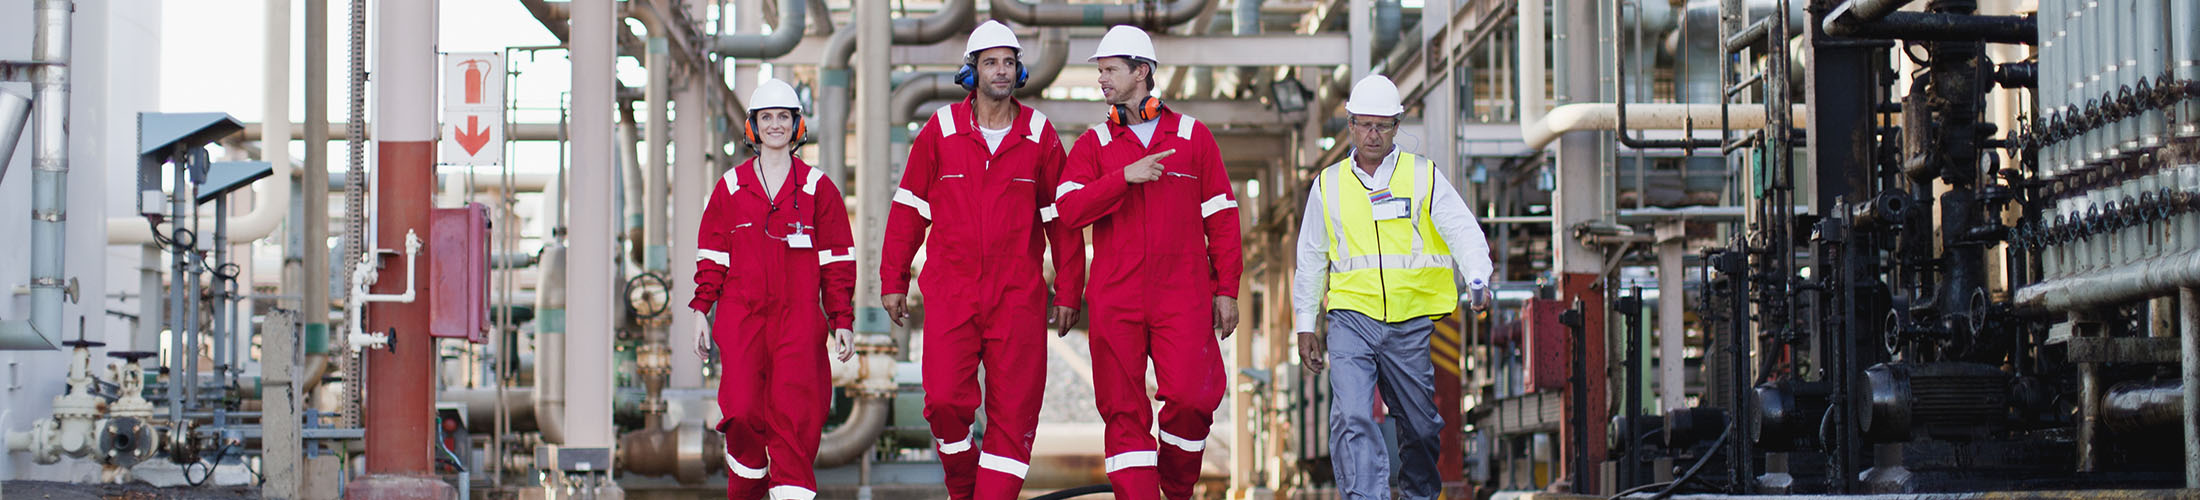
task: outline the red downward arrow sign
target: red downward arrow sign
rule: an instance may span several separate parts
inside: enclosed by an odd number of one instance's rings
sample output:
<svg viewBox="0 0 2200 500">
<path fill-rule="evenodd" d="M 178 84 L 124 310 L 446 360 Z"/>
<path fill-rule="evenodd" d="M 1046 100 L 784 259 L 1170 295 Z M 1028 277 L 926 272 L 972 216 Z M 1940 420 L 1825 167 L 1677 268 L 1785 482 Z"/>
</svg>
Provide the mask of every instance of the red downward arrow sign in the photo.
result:
<svg viewBox="0 0 2200 500">
<path fill-rule="evenodd" d="M 456 131 L 456 140 L 469 155 L 478 155 L 480 150 L 489 142 L 491 130 L 479 127 L 479 115 L 468 115 L 466 126 Z"/>
</svg>

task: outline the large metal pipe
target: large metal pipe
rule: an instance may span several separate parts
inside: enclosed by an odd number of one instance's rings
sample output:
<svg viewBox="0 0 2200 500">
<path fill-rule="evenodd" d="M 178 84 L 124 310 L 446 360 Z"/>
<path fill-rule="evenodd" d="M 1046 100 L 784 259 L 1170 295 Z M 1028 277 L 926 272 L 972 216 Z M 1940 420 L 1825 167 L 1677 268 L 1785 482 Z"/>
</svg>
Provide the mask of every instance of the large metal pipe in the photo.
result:
<svg viewBox="0 0 2200 500">
<path fill-rule="evenodd" d="M 64 275 L 67 197 L 68 149 L 69 72 L 73 2 L 69 0 L 37 0 L 34 12 L 36 27 L 32 57 L 41 65 L 32 70 L 33 90 L 36 99 L 32 181 L 31 282 L 31 311 L 29 320 L 0 321 L 0 350 L 46 350 L 55 348 L 55 340 L 62 335 L 62 304 L 65 287 Z"/>
<path fill-rule="evenodd" d="M 545 244 L 539 266 L 541 274 L 536 301 L 536 334 L 533 376 L 535 385 L 531 407 L 544 441 L 548 443 L 564 443 L 565 389 L 565 374 L 566 260 L 565 249 L 561 241 L 554 239 Z M 552 203 L 563 201 L 553 198 Z"/>
<path fill-rule="evenodd" d="M 826 433 L 821 439 L 814 464 L 819 467 L 835 467 L 853 462 L 873 446 L 884 431 L 887 418 L 892 412 L 892 397 L 864 395 L 856 398 L 850 414 L 843 424 Z"/>
<path fill-rule="evenodd" d="M 718 35 L 712 42 L 712 51 L 726 57 L 768 59 L 783 55 L 798 45 L 804 33 L 806 24 L 805 19 L 808 4 L 807 0 L 780 0 L 778 8 L 779 18 L 771 34 L 752 34 Z M 820 12 L 821 19 L 827 13 Z"/>
<path fill-rule="evenodd" d="M 990 0 L 991 11 L 994 16 L 1024 25 L 1037 26 L 1108 26 L 1129 24 L 1155 30 L 1184 23 L 1206 10 L 1214 0 L 1173 0 L 1164 5 L 1154 2 L 1142 2 L 1125 5 L 1064 4 L 1038 4 L 1015 0 Z"/>
<path fill-rule="evenodd" d="M 1036 98 L 1058 78 L 1069 59 L 1069 43 L 1066 29 L 1057 27 L 1040 28 L 1040 47 L 1034 52 L 1028 52 L 1023 55 L 1022 61 L 1031 71 L 1023 87 L 1016 90 L 1015 94 L 1018 98 L 1029 99 Z"/>
<path fill-rule="evenodd" d="M 850 65 L 856 50 L 857 35 L 860 30 L 855 21 L 863 16 L 854 16 L 846 29 L 837 30 L 828 38 L 820 65 L 819 91 L 816 95 L 816 114 L 819 120 L 821 160 L 819 165 L 839 185 L 845 185 L 849 179 L 846 171 L 847 121 L 851 112 L 852 76 Z M 918 45 L 935 43 L 952 37 L 968 29 L 975 21 L 975 0 L 950 0 L 941 10 L 923 18 L 891 20 L 890 39 L 896 45 Z"/>
<path fill-rule="evenodd" d="M 2100 423 L 2109 432 L 2121 437 L 2142 439 L 2151 441 L 2156 440 L 2183 422 L 2185 384 L 2180 380 L 2164 380 L 2120 383 L 2112 386 L 2102 395 Z"/>
<path fill-rule="evenodd" d="M 1982 41 L 1994 43 L 2036 45 L 2039 39 L 2037 20 L 2034 16 L 1992 16 L 1907 12 L 1895 12 L 1879 20 L 1852 24 L 1839 22 L 1839 18 L 1832 18 L 1825 23 L 1824 28 L 1829 35 L 1860 38 L 1895 39 L 1915 41 Z"/>
<path fill-rule="evenodd" d="M 2038 311 L 2062 312 L 2164 296 L 2177 292 L 2180 288 L 2200 287 L 2200 249 L 2148 259 L 2144 259 L 2102 269 L 2073 273 L 2061 278 L 2051 279 L 2019 289 L 2015 295 L 2015 305 L 2023 309 Z"/>
<path fill-rule="evenodd" d="M 1594 102 L 1563 105 L 1552 110 L 1532 122 L 1522 121 L 1523 140 L 1531 150 L 1541 149 L 1568 132 L 1614 130 L 1618 123 L 1617 106 L 1613 103 Z M 1628 106 L 1627 128 L 1631 130 L 1679 130 L 1692 124 L 1697 127 L 1718 123 L 1722 106 L 1718 104 L 1634 104 Z M 1768 114 L 1762 106 L 1730 108 L 1727 112 L 1732 128 L 1739 129 L 1763 128 Z M 1791 107 L 1794 120 L 1801 121 L 1807 119 L 1810 110 L 1805 104 Z"/>
<path fill-rule="evenodd" d="M 21 136 L 27 129 L 28 118 L 32 110 L 31 101 L 27 98 L 5 90 L 0 90 L 0 180 L 4 180 L 12 159 L 15 148 Z"/>
</svg>

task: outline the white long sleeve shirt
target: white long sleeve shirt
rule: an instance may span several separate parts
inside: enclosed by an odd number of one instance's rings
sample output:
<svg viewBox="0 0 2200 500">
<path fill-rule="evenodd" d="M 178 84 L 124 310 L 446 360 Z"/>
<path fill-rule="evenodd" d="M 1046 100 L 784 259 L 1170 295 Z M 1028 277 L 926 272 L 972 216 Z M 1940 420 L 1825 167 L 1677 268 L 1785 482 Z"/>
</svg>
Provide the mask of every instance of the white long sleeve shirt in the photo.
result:
<svg viewBox="0 0 2200 500">
<path fill-rule="evenodd" d="M 1447 177 L 1438 172 L 1431 176 L 1436 181 L 1431 212 L 1435 228 L 1452 253 L 1458 284 L 1467 289 L 1486 288 L 1492 268 L 1487 241 L 1477 219 Z M 1331 242 L 1324 227 L 1325 207 L 1322 197 L 1326 188 L 1318 177 L 1308 197 L 1298 237 L 1296 272 L 1293 286 L 1294 332 L 1312 332 L 1322 311 L 1330 265 L 1327 254 Z M 1387 189 L 1400 153 L 1394 148 L 1372 175 L 1358 167 L 1349 169 L 1368 190 Z"/>
</svg>

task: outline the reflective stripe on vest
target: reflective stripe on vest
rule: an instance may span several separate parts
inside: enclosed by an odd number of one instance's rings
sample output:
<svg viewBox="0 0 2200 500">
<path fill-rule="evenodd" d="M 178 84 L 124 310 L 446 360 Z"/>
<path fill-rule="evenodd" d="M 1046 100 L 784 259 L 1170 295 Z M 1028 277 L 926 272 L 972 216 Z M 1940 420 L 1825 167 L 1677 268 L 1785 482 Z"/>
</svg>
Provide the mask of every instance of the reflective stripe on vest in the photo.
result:
<svg viewBox="0 0 2200 500">
<path fill-rule="evenodd" d="M 1385 322 L 1399 322 L 1419 317 L 1444 315 L 1455 311 L 1459 303 L 1450 248 L 1435 229 L 1431 216 L 1434 166 L 1421 163 L 1415 155 L 1400 152 L 1388 186 L 1394 197 L 1411 199 L 1407 218 L 1376 221 L 1369 190 L 1351 170 L 1356 168 L 1350 157 L 1326 170 L 1321 178 L 1325 230 L 1330 242 L 1329 259 L 1328 308 L 1356 311 Z"/>
</svg>

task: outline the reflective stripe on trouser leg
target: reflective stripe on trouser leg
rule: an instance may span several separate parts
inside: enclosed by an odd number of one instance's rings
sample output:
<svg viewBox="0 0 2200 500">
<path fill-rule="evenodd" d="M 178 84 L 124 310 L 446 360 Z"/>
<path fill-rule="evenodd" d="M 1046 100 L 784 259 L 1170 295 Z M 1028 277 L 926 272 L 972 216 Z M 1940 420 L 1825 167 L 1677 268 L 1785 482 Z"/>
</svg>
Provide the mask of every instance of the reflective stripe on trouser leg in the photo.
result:
<svg viewBox="0 0 2200 500">
<path fill-rule="evenodd" d="M 1045 295 L 1036 293 L 1028 294 L 1008 293 L 1000 306 L 976 321 L 984 332 L 980 362 L 983 366 L 985 431 L 976 473 L 975 494 L 977 498 L 1011 500 L 1018 497 L 1023 488 L 1045 387 L 1045 377 L 1033 376 L 1030 367 L 1045 366 L 1047 334 Z"/>
<path fill-rule="evenodd" d="M 1146 326 L 1136 320 L 1139 310 L 1095 301 L 1093 305 L 1090 339 L 1096 406 L 1106 424 L 1104 444 L 1108 476 L 1117 499 L 1144 500 L 1159 498 L 1155 439 L 1152 431 L 1152 405 L 1146 394 L 1146 381 L 1148 336 Z"/>
<path fill-rule="evenodd" d="M 935 437 L 945 484 L 951 498 L 962 500 L 973 498 L 978 453 L 974 445 L 977 438 L 971 430 L 980 401 L 978 371 L 981 336 L 972 322 L 964 321 L 953 324 L 936 324 L 927 320 L 924 333 L 925 356 L 921 367 L 925 392 L 923 415 Z"/>
<path fill-rule="evenodd" d="M 1183 499 L 1191 497 L 1202 466 L 1203 450 L 1225 391 L 1226 380 L 1222 368 L 1219 343 L 1214 334 L 1211 302 L 1164 306 L 1169 309 L 1158 316 L 1149 339 L 1151 356 L 1158 388 L 1160 442 L 1157 471 L 1161 493 L 1168 498 Z"/>
</svg>

